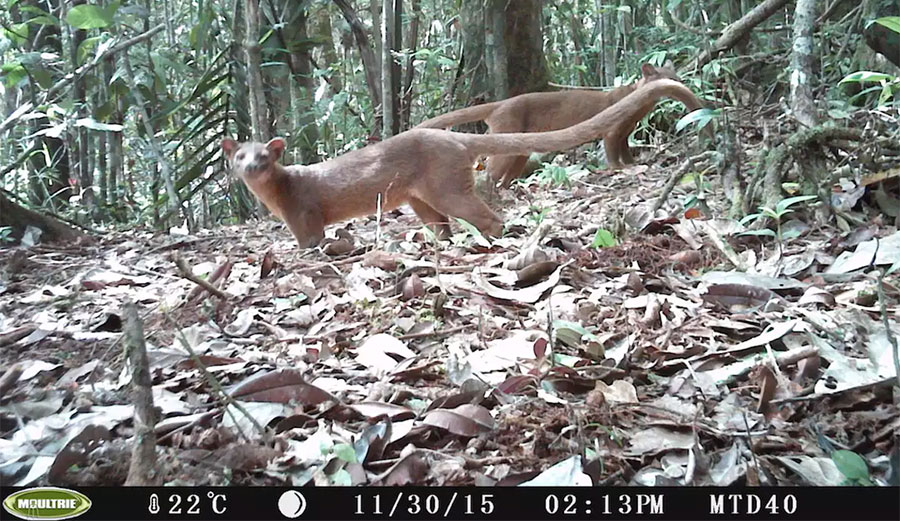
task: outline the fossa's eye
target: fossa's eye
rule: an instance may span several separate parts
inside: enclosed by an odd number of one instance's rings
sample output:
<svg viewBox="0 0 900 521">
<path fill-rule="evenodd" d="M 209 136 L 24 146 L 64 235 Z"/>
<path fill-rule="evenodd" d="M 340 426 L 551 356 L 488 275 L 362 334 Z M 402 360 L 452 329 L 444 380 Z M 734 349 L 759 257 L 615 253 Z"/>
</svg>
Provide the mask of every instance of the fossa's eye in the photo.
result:
<svg viewBox="0 0 900 521">
<path fill-rule="evenodd" d="M 244 155 L 244 153 L 243 152 L 236 154 L 236 159 L 239 160 L 243 159 Z"/>
</svg>

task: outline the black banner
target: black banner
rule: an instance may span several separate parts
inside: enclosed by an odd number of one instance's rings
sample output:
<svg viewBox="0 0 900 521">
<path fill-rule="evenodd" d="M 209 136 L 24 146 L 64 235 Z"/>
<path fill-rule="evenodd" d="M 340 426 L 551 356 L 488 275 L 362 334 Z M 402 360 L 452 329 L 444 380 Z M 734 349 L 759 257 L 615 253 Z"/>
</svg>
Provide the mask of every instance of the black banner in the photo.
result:
<svg viewBox="0 0 900 521">
<path fill-rule="evenodd" d="M 138 488 L 88 487 L 50 491 L 49 495 L 38 493 L 13 495 L 28 488 L 2 487 L 3 519 L 47 517 L 47 508 L 62 508 L 76 503 L 51 503 L 62 500 L 32 498 L 60 497 L 71 491 L 79 493 L 70 497 L 86 497 L 91 505 L 74 519 L 93 520 L 272 520 L 295 519 L 333 520 L 364 519 L 429 520 L 544 520 L 633 519 L 637 520 L 780 519 L 821 521 L 840 520 L 899 520 L 900 516 L 900 488 L 837 487 L 833 488 L 568 488 L 539 487 L 487 488 L 436 487 L 378 488 L 174 487 Z"/>
</svg>

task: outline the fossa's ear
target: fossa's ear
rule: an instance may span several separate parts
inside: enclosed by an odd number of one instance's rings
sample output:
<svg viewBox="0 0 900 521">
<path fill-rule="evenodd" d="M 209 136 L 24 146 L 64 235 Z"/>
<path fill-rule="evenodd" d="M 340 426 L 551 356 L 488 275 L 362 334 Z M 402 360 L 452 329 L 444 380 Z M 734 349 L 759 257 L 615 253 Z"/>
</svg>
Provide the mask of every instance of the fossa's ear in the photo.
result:
<svg viewBox="0 0 900 521">
<path fill-rule="evenodd" d="M 286 146 L 286 143 L 284 139 L 279 137 L 277 137 L 270 140 L 266 145 L 267 150 L 273 153 L 275 160 L 279 160 L 282 156 Z"/>
<path fill-rule="evenodd" d="M 227 159 L 231 160 L 234 154 L 239 147 L 238 143 L 234 140 L 230 139 L 224 139 L 222 143 L 222 148 L 224 152 Z"/>
<path fill-rule="evenodd" d="M 647 78 L 657 75 L 657 70 L 651 63 L 647 62 L 642 65 L 641 67 L 642 77 Z"/>
</svg>

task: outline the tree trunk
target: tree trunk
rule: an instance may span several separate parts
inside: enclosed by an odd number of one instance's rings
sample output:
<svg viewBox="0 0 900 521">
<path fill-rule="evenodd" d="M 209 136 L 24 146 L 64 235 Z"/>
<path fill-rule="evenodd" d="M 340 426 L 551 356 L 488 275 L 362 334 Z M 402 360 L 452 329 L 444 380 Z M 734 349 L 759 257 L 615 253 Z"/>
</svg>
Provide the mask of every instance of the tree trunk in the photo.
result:
<svg viewBox="0 0 900 521">
<path fill-rule="evenodd" d="M 286 10 L 291 13 L 287 24 L 278 30 L 284 45 L 289 50 L 288 61 L 291 78 L 289 83 L 292 120 L 291 126 L 296 138 L 301 161 L 306 165 L 320 161 L 317 149 L 319 134 L 313 109 L 315 85 L 312 70 L 310 51 L 311 44 L 308 34 L 309 12 L 302 7 L 295 12 L 291 12 L 299 4 L 289 3 Z"/>
<path fill-rule="evenodd" d="M 812 127 L 818 124 L 818 116 L 814 102 L 811 82 L 813 81 L 814 52 L 813 28 L 816 17 L 816 0 L 797 0 L 794 19 L 793 32 L 794 36 L 792 49 L 791 72 L 791 108 L 795 119 L 802 125 L 806 127 Z"/>
<path fill-rule="evenodd" d="M 381 89 L 379 80 L 381 73 L 381 69 L 370 44 L 363 24 L 347 0 L 333 0 L 350 26 L 358 47 L 365 72 L 366 83 L 368 88 L 373 108 L 379 106 L 382 101 Z M 380 128 L 380 119 L 376 116 L 373 128 Z M 381 38 L 381 34 L 376 34 L 375 39 Z"/>
<path fill-rule="evenodd" d="M 460 15 L 462 30 L 463 47 L 462 58 L 464 65 L 461 75 L 468 84 L 468 99 L 462 100 L 464 105 L 470 105 L 486 101 L 492 98 L 488 72 L 485 60 L 485 33 L 484 20 L 485 0 L 463 0 Z"/>
<path fill-rule="evenodd" d="M 271 138 L 271 134 L 266 113 L 266 102 L 261 70 L 261 50 L 259 42 L 259 7 L 258 0 L 247 0 L 245 13 L 246 25 L 245 44 L 244 44 L 247 61 L 247 72 L 249 80 L 249 90 L 251 129 L 252 139 L 261 142 L 266 142 Z"/>
<path fill-rule="evenodd" d="M 50 204 L 54 208 L 58 202 L 67 202 L 72 195 L 69 183 L 70 171 L 70 159 L 68 149 L 63 138 L 44 134 L 37 138 L 47 153 L 34 154 L 29 157 L 29 201 L 36 205 Z M 29 47 L 36 52 L 50 52 L 59 56 L 64 56 L 60 27 L 55 25 L 47 25 L 35 33 L 35 38 Z M 32 127 L 33 132 L 46 130 L 54 126 L 52 121 L 46 115 L 33 120 Z M 61 16 L 62 0 L 51 0 L 48 6 L 54 15 Z M 33 85 L 28 88 L 34 89 L 37 87 Z"/>
<path fill-rule="evenodd" d="M 383 28 L 383 7 L 379 0 L 370 0 L 369 4 L 369 8 L 372 21 L 372 31 L 374 46 L 375 63 L 380 76 L 380 71 L 382 70 L 383 48 L 383 40 L 382 36 Z"/>
<path fill-rule="evenodd" d="M 413 95 L 413 80 L 415 75 L 414 60 L 414 56 L 417 50 L 418 42 L 418 32 L 420 20 L 422 16 L 420 0 L 412 0 L 412 9 L 413 15 L 411 19 L 408 32 L 409 48 L 410 52 L 405 67 L 405 74 L 403 84 L 401 91 L 401 106 L 400 110 L 401 118 L 401 129 L 408 129 L 410 125 L 411 111 L 411 107 Z"/>
<path fill-rule="evenodd" d="M 601 7 L 598 0 L 598 24 L 600 28 L 600 43 L 601 69 L 599 73 L 603 85 L 613 85 L 616 74 L 616 62 L 615 58 L 616 42 L 616 31 L 614 21 L 616 15 L 607 8 Z"/>
<path fill-rule="evenodd" d="M 124 137 L 123 132 L 116 132 L 109 136 L 109 173 L 107 183 L 107 191 L 106 198 L 112 208 L 120 208 L 120 199 L 122 195 L 120 190 L 119 185 L 124 177 Z M 125 99 L 115 91 L 115 105 L 113 123 L 124 125 Z M 104 65 L 107 73 L 111 79 L 114 72 L 114 67 L 112 59 L 107 59 Z M 121 215 L 116 218 L 122 219 Z"/>
<path fill-rule="evenodd" d="M 315 11 L 314 28 L 314 32 L 323 43 L 322 48 L 322 55 L 325 62 L 322 68 L 332 67 L 339 62 L 335 48 L 331 15 L 330 9 L 324 6 Z M 343 88 L 341 74 L 337 73 L 327 75 L 329 85 L 334 93 L 341 92 Z"/>
<path fill-rule="evenodd" d="M 92 211 L 95 204 L 94 198 L 92 169 L 89 164 L 89 143 L 88 129 L 84 127 L 75 127 L 73 139 L 77 174 L 81 198 L 81 204 Z M 72 97 L 76 107 L 77 118 L 84 118 L 88 116 L 88 99 L 86 93 L 86 77 L 78 77 L 73 83 Z M 86 30 L 77 29 L 72 32 L 71 60 L 74 71 L 79 67 L 78 52 L 80 47 L 86 38 Z M 86 0 L 73 0 L 72 7 L 86 4 Z"/>
<path fill-rule="evenodd" d="M 399 134 L 401 121 L 400 112 L 400 103 L 402 79 L 402 68 L 399 56 L 403 46 L 402 40 L 403 30 L 403 0 L 393 0 L 393 27 L 391 43 L 391 80 L 392 102 L 391 108 L 393 115 L 392 123 L 393 121 L 392 131 L 393 135 Z"/>
<path fill-rule="evenodd" d="M 484 27 L 485 33 L 485 60 L 493 88 L 493 99 L 500 100 L 509 98 L 509 82 L 508 55 L 506 38 L 507 18 L 506 8 L 508 0 L 490 0 L 484 9 L 485 19 Z"/>
<path fill-rule="evenodd" d="M 394 47 L 394 36 L 396 28 L 394 22 L 394 0 L 384 0 L 382 12 L 382 35 L 381 82 L 382 96 L 381 100 L 382 122 L 382 140 L 395 135 L 394 124 L 396 114 L 393 109 L 396 98 L 396 92 L 393 88 L 394 67 L 391 51 Z"/>
<path fill-rule="evenodd" d="M 522 93 L 546 90 L 549 80 L 549 73 L 543 51 L 543 35 L 542 12 L 543 0 L 518 0 L 514 2 L 506 2 L 506 30 L 505 39 L 507 55 L 507 64 L 509 95 L 514 96 Z"/>
</svg>

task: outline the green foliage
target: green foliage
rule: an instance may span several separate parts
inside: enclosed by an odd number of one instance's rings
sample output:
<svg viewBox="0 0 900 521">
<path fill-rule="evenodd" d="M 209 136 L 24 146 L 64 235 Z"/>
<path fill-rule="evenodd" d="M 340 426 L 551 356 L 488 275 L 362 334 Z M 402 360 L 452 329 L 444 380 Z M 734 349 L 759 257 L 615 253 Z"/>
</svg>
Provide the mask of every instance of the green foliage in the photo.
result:
<svg viewBox="0 0 900 521">
<path fill-rule="evenodd" d="M 454 218 L 464 230 L 462 233 L 454 234 L 451 238 L 452 244 L 461 245 L 467 243 L 470 238 L 478 245 L 487 248 L 491 247 L 490 241 L 473 225 L 467 221 L 461 218 Z"/>
<path fill-rule="evenodd" d="M 568 187 L 572 187 L 572 177 L 587 172 L 581 165 L 575 165 L 563 166 L 545 162 L 540 169 L 536 171 L 533 177 L 543 186 L 547 186 L 551 185 Z M 522 182 L 528 182 L 527 180 Z"/>
<path fill-rule="evenodd" d="M 884 17 L 874 20 L 874 23 L 877 23 L 897 33 L 900 33 L 900 16 L 892 16 L 888 17 Z"/>
<path fill-rule="evenodd" d="M 701 108 L 691 112 L 682 117 L 676 124 L 676 131 L 678 132 L 691 125 L 695 125 L 698 131 L 701 130 L 712 121 L 722 116 L 722 109 L 717 109 Z"/>
<path fill-rule="evenodd" d="M 113 18 L 120 5 L 120 2 L 113 2 L 108 7 L 103 7 L 95 5 L 83 4 L 72 7 L 67 13 L 66 20 L 68 24 L 78 29 L 95 29 L 108 27 L 113 24 Z"/>
<path fill-rule="evenodd" d="M 546 216 L 552 210 L 549 208 L 542 208 L 535 205 L 531 205 L 528 212 L 526 216 L 534 225 L 538 225 L 543 221 Z"/>
<path fill-rule="evenodd" d="M 872 486 L 875 484 L 870 480 L 869 470 L 865 460 L 857 453 L 847 450 L 836 450 L 830 455 L 833 461 L 840 472 L 846 477 L 846 484 L 862 486 Z"/>
<path fill-rule="evenodd" d="M 5 244 L 14 242 L 14 238 L 12 236 L 13 228 L 10 226 L 0 226 L 0 244 Z"/>
<path fill-rule="evenodd" d="M 754 230 L 748 230 L 740 233 L 740 235 L 761 236 L 767 236 L 774 237 L 781 248 L 784 241 L 797 237 L 799 234 L 799 230 L 790 230 L 787 232 L 782 233 L 782 226 L 783 218 L 794 211 L 791 207 L 796 204 L 818 198 L 812 195 L 802 195 L 783 199 L 777 203 L 774 209 L 763 206 L 758 207 L 759 213 L 750 214 L 741 219 L 740 224 L 747 225 L 761 218 L 769 218 L 775 221 L 776 225 L 776 230 L 765 228 Z"/>
<path fill-rule="evenodd" d="M 348 463 L 357 463 L 357 456 L 354 448 L 352 445 L 345 443 L 339 443 L 334 445 L 333 450 L 334 454 L 340 459 Z"/>
<path fill-rule="evenodd" d="M 898 92 L 900 92 L 900 77 L 890 75 L 890 74 L 868 71 L 858 71 L 845 76 L 838 84 L 856 83 L 858 84 L 875 83 L 879 84 L 876 86 L 865 88 L 850 99 L 851 103 L 863 97 L 870 93 L 879 92 L 878 101 L 878 105 L 885 105 L 894 100 Z"/>
<path fill-rule="evenodd" d="M 591 245 L 592 248 L 599 248 L 612 247 L 620 244 L 613 234 L 607 229 L 600 228 L 596 232 Z"/>
</svg>

